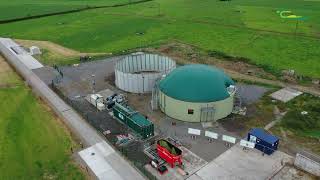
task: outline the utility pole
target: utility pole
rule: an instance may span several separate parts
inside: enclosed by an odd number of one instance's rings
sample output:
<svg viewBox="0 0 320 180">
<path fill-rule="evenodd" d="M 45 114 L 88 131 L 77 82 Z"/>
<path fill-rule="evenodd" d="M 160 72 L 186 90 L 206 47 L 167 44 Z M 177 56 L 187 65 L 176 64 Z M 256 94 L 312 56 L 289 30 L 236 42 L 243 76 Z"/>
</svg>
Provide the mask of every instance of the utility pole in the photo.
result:
<svg viewBox="0 0 320 180">
<path fill-rule="evenodd" d="M 295 33 L 295 38 L 297 34 L 298 25 L 299 19 L 296 20 Z"/>
<path fill-rule="evenodd" d="M 91 83 L 92 87 L 92 92 L 94 95 L 95 91 L 95 83 L 96 85 L 95 78 L 95 74 L 93 74 L 91 75 L 92 79 L 92 85 Z"/>
</svg>

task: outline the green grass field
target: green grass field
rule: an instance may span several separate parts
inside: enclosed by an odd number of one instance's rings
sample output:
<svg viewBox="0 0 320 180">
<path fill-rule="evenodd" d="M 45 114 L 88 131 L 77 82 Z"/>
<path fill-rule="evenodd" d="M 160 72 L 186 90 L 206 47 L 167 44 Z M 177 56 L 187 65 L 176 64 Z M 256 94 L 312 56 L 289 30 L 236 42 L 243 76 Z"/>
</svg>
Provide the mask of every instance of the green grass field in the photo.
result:
<svg viewBox="0 0 320 180">
<path fill-rule="evenodd" d="M 43 64 L 51 66 L 56 65 L 70 65 L 80 63 L 79 58 L 78 56 L 67 57 L 60 55 L 55 54 L 52 52 L 46 49 L 42 49 L 42 54 L 40 55 L 36 55 L 35 58 L 41 62 Z"/>
<path fill-rule="evenodd" d="M 70 147 L 76 148 L 77 147 L 69 135 L 49 110 L 34 97 L 30 89 L 24 86 L 19 77 L 11 70 L 6 69 L 6 72 L 12 75 L 9 79 L 0 75 L 0 84 L 11 85 L 14 87 L 0 87 L 0 97 L 1 101 L 0 106 L 0 160 L 0 179 L 6 180 L 17 179 L 79 179 L 84 179 L 83 175 L 77 167 L 72 162 L 71 158 Z"/>
<path fill-rule="evenodd" d="M 7 72 L 8 71 L 4 72 L 1 72 L 0 70 L 0 86 L 4 86 L 8 85 L 9 86 L 19 86 L 23 84 L 19 78 L 19 77 L 15 72 L 11 71 Z"/>
<path fill-rule="evenodd" d="M 288 129 L 294 132 L 295 134 L 303 136 L 316 138 L 320 138 L 320 114 L 319 110 L 320 102 L 320 98 L 311 95 L 305 94 L 304 94 L 287 103 L 288 104 L 283 104 L 279 106 L 283 106 L 282 108 L 286 109 L 287 113 L 283 118 L 281 121 L 280 125 L 284 128 Z M 309 112 L 308 113 L 307 115 L 301 115 L 302 110 L 303 111 Z"/>
<path fill-rule="evenodd" d="M 120 4 L 127 3 L 129 0 L 70 0 L 72 1 L 64 0 L 24 0 L 22 3 L 21 0 L 13 0 L 9 1 L 5 0 L 0 0 L 0 20 L 4 20 L 31 16 L 49 13 L 66 11 L 84 8 L 88 6 L 102 6 Z"/>
<path fill-rule="evenodd" d="M 271 128 L 272 133 L 276 134 L 282 141 L 282 147 L 289 147 L 289 149 L 296 148 L 308 149 L 314 153 L 320 155 L 320 145 L 319 141 L 320 135 L 320 111 L 319 113 L 320 98 L 308 94 L 304 94 L 286 103 L 277 102 L 276 105 L 280 108 L 282 112 L 287 111 L 285 115 L 281 120 L 281 121 Z M 301 112 L 306 111 L 309 113 L 306 115 L 302 115 Z"/>
<path fill-rule="evenodd" d="M 274 72 L 278 72 L 283 69 L 293 69 L 300 74 L 312 77 L 320 78 L 320 64 L 318 58 L 320 54 L 320 12 L 320 2 L 316 1 L 290 0 L 233 0 L 229 2 L 223 2 L 216 0 L 203 0 L 199 1 L 193 0 L 154 0 L 156 1 L 123 7 L 92 10 L 84 12 L 57 16 L 0 25 L 0 36 L 29 39 L 48 40 L 85 52 L 117 52 L 127 49 L 131 49 L 143 46 L 157 45 L 161 43 L 166 43 L 172 40 L 177 40 L 200 47 L 205 50 L 219 51 L 229 55 L 248 58 L 251 62 Z M 291 10 L 298 15 L 306 16 L 307 20 L 299 22 L 296 37 L 295 32 L 296 21 L 281 19 L 276 10 Z"/>
</svg>

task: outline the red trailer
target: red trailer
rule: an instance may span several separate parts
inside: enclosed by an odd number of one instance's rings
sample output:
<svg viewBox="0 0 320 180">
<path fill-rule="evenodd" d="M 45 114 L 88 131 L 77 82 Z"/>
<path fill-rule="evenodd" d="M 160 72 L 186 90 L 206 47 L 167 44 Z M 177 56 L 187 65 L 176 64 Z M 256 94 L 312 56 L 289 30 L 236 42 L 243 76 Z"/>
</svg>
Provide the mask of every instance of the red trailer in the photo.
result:
<svg viewBox="0 0 320 180">
<path fill-rule="evenodd" d="M 161 139 L 157 141 L 157 152 L 160 158 L 164 159 L 167 163 L 171 165 L 172 169 L 176 164 L 181 165 L 182 165 L 182 151 L 177 147 L 172 144 L 166 140 L 165 139 Z"/>
</svg>

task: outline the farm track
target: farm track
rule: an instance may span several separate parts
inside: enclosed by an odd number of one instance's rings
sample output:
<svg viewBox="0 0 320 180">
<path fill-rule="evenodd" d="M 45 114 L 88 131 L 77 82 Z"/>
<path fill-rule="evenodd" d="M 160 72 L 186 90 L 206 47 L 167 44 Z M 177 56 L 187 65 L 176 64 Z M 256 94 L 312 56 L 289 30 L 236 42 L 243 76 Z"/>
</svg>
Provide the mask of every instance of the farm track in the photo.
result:
<svg viewBox="0 0 320 180">
<path fill-rule="evenodd" d="M 245 80 L 249 81 L 254 82 L 265 84 L 282 87 L 290 87 L 303 92 L 306 93 L 308 93 L 320 97 L 320 90 L 312 87 L 310 87 L 299 85 L 294 84 L 286 83 L 280 81 L 274 80 L 270 80 L 257 77 L 243 74 L 231 70 L 225 69 L 224 69 L 226 73 L 230 75 L 232 78 L 237 79 Z"/>
<path fill-rule="evenodd" d="M 251 81 L 252 82 L 260 83 L 274 86 L 285 87 L 291 87 L 300 91 L 307 93 L 312 94 L 316 96 L 320 96 L 320 90 L 312 87 L 309 87 L 300 85 L 285 83 L 280 81 L 274 80 L 270 80 L 257 77 L 244 74 L 228 69 L 222 67 L 218 67 L 224 69 L 225 72 L 235 79 Z M 102 53 L 81 53 L 78 51 L 68 48 L 62 46 L 58 44 L 48 41 L 44 41 L 24 40 L 15 40 L 19 43 L 26 46 L 37 45 L 42 48 L 45 48 L 51 51 L 51 52 L 66 56 L 73 56 L 83 54 L 93 55 L 96 54 L 104 54 Z"/>
<path fill-rule="evenodd" d="M 52 42 L 48 41 L 30 40 L 15 39 L 16 42 L 26 47 L 37 46 L 44 49 L 48 49 L 54 53 L 54 54 L 58 54 L 62 56 L 70 57 L 74 57 L 84 55 L 94 56 L 95 55 L 104 55 L 107 53 L 84 53 L 71 49 L 68 48 Z"/>
</svg>

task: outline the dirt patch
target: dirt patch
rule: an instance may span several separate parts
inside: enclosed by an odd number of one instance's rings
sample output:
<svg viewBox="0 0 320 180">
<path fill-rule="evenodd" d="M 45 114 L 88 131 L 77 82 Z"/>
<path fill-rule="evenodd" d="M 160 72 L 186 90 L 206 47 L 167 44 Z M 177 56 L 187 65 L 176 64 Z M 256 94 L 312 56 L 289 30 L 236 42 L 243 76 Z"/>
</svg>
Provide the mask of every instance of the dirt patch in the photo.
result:
<svg viewBox="0 0 320 180">
<path fill-rule="evenodd" d="M 0 73 L 4 73 L 11 72 L 13 71 L 10 66 L 1 55 L 0 57 Z"/>
<path fill-rule="evenodd" d="M 128 93 L 127 95 L 128 101 L 130 106 L 134 107 L 135 109 L 136 110 L 140 112 L 144 115 L 145 115 L 150 119 L 156 124 L 158 125 L 161 118 L 162 120 L 165 116 L 160 110 L 156 111 L 153 111 L 151 108 L 150 104 L 151 98 L 151 94 L 140 94 Z"/>
<path fill-rule="evenodd" d="M 252 104 L 245 107 L 247 107 L 246 115 L 244 116 L 232 114 L 226 118 L 219 120 L 219 122 L 223 128 L 230 132 L 232 132 L 239 136 L 245 136 L 248 131 L 251 127 L 255 127 L 256 125 L 260 123 L 260 115 L 258 110 L 256 106 L 256 104 Z M 271 122 L 272 118 L 273 117 L 268 116 L 268 119 L 269 117 Z"/>
<path fill-rule="evenodd" d="M 294 166 L 288 165 L 285 166 L 271 179 L 278 180 L 285 180 L 289 179 L 294 180 L 316 180 L 317 178 L 312 175 L 305 172 L 301 170 L 297 169 Z"/>
<path fill-rule="evenodd" d="M 303 150 L 310 151 L 318 155 L 320 155 L 320 148 L 319 143 L 320 145 L 320 139 L 315 138 L 311 138 L 297 135 L 290 131 L 291 130 L 281 128 L 281 126 L 277 125 L 271 129 L 272 133 L 276 134 L 281 140 L 280 145 L 281 143 L 280 150 L 289 154 L 294 155 L 299 152 Z"/>
<path fill-rule="evenodd" d="M 79 63 L 80 57 L 81 56 L 88 56 L 92 57 L 109 55 L 110 54 L 102 53 L 85 53 L 81 52 L 68 48 L 62 46 L 48 41 L 25 40 L 24 40 L 14 40 L 19 44 L 20 44 L 25 47 L 28 48 L 32 46 L 37 46 L 41 49 L 42 53 L 41 55 L 35 55 L 34 57 L 44 64 L 47 65 L 59 64 L 57 65 L 72 64 Z"/>
<path fill-rule="evenodd" d="M 285 82 L 279 79 L 274 75 L 270 73 L 265 71 L 261 68 L 246 62 L 240 58 L 232 58 L 232 60 L 225 59 L 221 58 L 216 58 L 221 56 L 214 54 L 213 55 L 198 48 L 194 46 L 187 44 L 182 43 L 178 41 L 175 41 L 168 44 L 162 45 L 156 48 L 145 48 L 144 51 L 162 54 L 168 56 L 172 58 L 179 64 L 186 64 L 199 63 L 211 65 L 215 66 L 223 70 L 234 79 L 241 80 L 247 82 L 251 82 L 264 84 L 273 86 L 284 87 L 291 87 L 300 91 L 312 94 L 316 96 L 320 96 L 320 90 L 318 85 L 300 85 L 296 83 Z"/>
<path fill-rule="evenodd" d="M 116 74 L 112 73 L 108 76 L 109 75 L 105 76 L 105 82 L 106 82 L 111 85 L 113 86 L 117 86 L 115 84 L 115 75 Z"/>
<path fill-rule="evenodd" d="M 238 117 L 234 115 L 230 115 L 229 117 L 220 121 L 219 121 L 223 128 L 230 132 L 232 132 L 240 136 L 244 134 L 245 134 L 246 129 L 247 130 L 244 124 L 243 125 L 243 121 L 239 120 L 239 118 Z M 243 119 L 242 117 L 241 119 Z"/>
<path fill-rule="evenodd" d="M 0 88 L 14 88 L 21 84 L 21 82 L 22 82 L 20 78 L 17 74 L 5 60 L 1 55 L 0 57 Z"/>
<path fill-rule="evenodd" d="M 235 115 L 233 114 L 226 118 L 219 120 L 219 122 L 227 131 L 232 132 L 242 137 L 247 135 L 247 133 L 251 128 L 256 127 L 264 127 L 268 124 L 275 119 L 275 117 L 273 113 L 274 106 L 271 102 L 271 99 L 266 95 L 264 95 L 260 100 L 252 104 L 246 105 L 247 111 L 246 110 L 246 115 L 242 116 L 243 115 Z"/>
<path fill-rule="evenodd" d="M 267 79 L 275 80 L 277 78 L 273 75 L 263 70 L 263 69 L 242 61 L 234 59 L 232 60 L 219 59 L 210 53 L 204 52 L 195 47 L 191 45 L 185 44 L 178 42 L 173 42 L 168 44 L 163 45 L 156 49 L 148 48 L 147 50 L 168 55 L 169 56 L 174 58 L 177 62 L 182 64 L 197 63 L 201 63 L 206 64 L 213 65 L 220 68 L 229 70 L 244 74 L 248 74 L 250 75 Z"/>
<path fill-rule="evenodd" d="M 85 55 L 91 56 L 90 55 L 94 56 L 97 55 L 105 55 L 108 53 L 86 53 L 74 50 L 49 41 L 28 40 L 27 40 L 15 39 L 16 42 L 26 47 L 37 46 L 41 48 L 50 50 L 51 52 L 62 56 L 71 57 Z"/>
<path fill-rule="evenodd" d="M 56 54 L 63 56 L 71 57 L 75 56 L 79 56 L 81 53 L 72 49 L 67 48 L 62 46 L 48 41 L 44 41 L 28 40 L 22 40 L 16 39 L 15 41 L 19 44 L 26 47 L 37 46 L 41 48 L 42 49 L 47 49 L 51 51 Z"/>
</svg>

